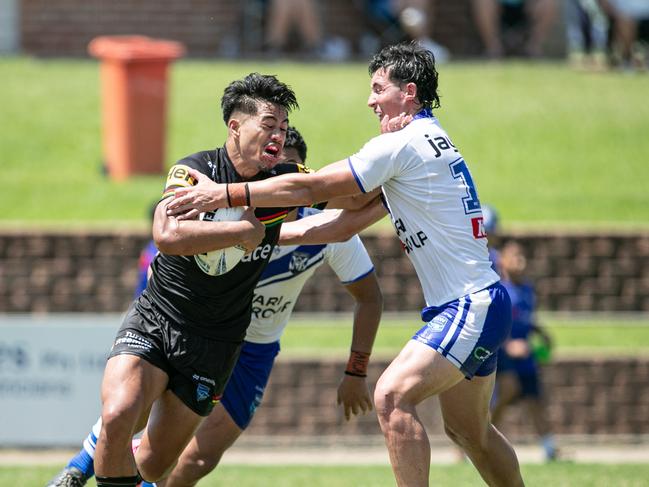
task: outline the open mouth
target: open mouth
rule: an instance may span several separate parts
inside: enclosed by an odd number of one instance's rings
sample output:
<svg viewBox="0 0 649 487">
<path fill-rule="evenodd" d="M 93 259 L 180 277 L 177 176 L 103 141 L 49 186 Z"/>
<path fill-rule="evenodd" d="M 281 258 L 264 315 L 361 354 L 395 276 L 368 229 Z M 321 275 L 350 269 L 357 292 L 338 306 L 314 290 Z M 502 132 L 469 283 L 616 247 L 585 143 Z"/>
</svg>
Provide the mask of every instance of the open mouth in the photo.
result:
<svg viewBox="0 0 649 487">
<path fill-rule="evenodd" d="M 264 149 L 263 154 L 273 159 L 277 159 L 278 158 L 281 151 L 280 147 L 274 144 L 269 144 L 264 147 Z"/>
</svg>

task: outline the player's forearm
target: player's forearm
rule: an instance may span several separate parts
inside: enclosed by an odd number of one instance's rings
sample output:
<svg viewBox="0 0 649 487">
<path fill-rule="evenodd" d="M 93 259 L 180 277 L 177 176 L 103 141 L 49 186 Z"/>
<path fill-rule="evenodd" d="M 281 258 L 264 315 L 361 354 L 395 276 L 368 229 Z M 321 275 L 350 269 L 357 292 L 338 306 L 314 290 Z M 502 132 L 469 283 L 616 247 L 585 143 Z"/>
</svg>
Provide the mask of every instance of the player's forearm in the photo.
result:
<svg viewBox="0 0 649 487">
<path fill-rule="evenodd" d="M 246 221 L 224 222 L 208 222 L 193 220 L 178 221 L 174 218 L 169 218 L 167 223 L 160 228 L 154 228 L 153 237 L 157 247 L 163 253 L 170 255 L 192 255 L 230 247 L 241 243 L 253 229 L 252 225 Z"/>
<path fill-rule="evenodd" d="M 370 272 L 367 276 L 355 282 L 346 285 L 347 290 L 355 299 L 354 322 L 350 355 L 345 373 L 349 375 L 363 377 L 367 375 L 367 368 L 381 317 L 383 306 L 382 295 L 375 272 Z"/>
<path fill-rule="evenodd" d="M 265 180 L 248 183 L 249 188 L 250 202 L 250 206 L 258 207 L 279 206 L 303 206 L 310 205 L 316 202 L 327 200 L 327 192 L 317 186 L 315 176 L 311 174 L 288 174 Z"/>
<path fill-rule="evenodd" d="M 360 231 L 366 228 L 381 219 L 387 213 L 378 198 L 361 210 L 326 210 L 325 212 L 283 225 L 280 235 L 280 245 L 294 245 L 298 244 L 313 245 L 345 241 L 351 238 Z"/>
<path fill-rule="evenodd" d="M 376 302 L 361 302 L 356 304 L 354 312 L 354 322 L 351 346 L 351 350 L 371 354 L 380 321 L 383 305 L 382 300 L 379 295 Z"/>
</svg>

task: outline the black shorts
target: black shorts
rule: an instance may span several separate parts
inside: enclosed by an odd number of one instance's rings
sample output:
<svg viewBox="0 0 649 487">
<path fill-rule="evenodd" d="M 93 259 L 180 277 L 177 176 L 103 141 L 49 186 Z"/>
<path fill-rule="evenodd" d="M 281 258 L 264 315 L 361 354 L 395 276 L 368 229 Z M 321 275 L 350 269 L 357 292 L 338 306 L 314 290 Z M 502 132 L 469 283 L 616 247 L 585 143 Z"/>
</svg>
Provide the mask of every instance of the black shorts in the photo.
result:
<svg viewBox="0 0 649 487">
<path fill-rule="evenodd" d="M 109 357 L 124 354 L 136 355 L 166 372 L 169 377 L 168 389 L 178 396 L 184 404 L 201 416 L 208 416 L 221 396 L 239 355 L 242 343 L 225 342 L 209 339 L 195 334 L 171 322 L 159 312 L 144 293 L 131 305 L 117 334 Z"/>
</svg>

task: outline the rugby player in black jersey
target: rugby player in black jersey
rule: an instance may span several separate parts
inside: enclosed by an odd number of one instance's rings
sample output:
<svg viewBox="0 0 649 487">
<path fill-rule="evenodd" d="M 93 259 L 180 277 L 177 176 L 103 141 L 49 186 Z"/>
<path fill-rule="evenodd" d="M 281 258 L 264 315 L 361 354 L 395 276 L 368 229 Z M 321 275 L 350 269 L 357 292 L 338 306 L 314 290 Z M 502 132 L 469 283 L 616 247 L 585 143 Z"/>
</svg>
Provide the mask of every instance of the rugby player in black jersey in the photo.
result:
<svg viewBox="0 0 649 487">
<path fill-rule="evenodd" d="M 225 89 L 221 104 L 228 133 L 224 147 L 194 154 L 179 161 L 169 172 L 163 198 L 156 209 L 152 233 L 160 252 L 152 264 L 152 273 L 146 289 L 131 306 L 116 337 L 105 371 L 101 390 L 103 427 L 97 443 L 95 466 L 98 486 L 135 486 L 141 477 L 154 482 L 170 469 L 202 420 L 209 414 L 222 392 L 235 362 L 250 319 L 253 291 L 278 239 L 281 223 L 290 209 L 280 208 L 247 209 L 240 222 L 221 222 L 182 220 L 167 216 L 166 206 L 175 188 L 194 184 L 187 168 L 199 171 L 219 183 L 259 180 L 278 174 L 300 171 L 300 165 L 278 164 L 288 125 L 288 113 L 298 105 L 293 91 L 274 77 L 253 73 L 240 80 L 234 81 Z M 249 252 L 232 271 L 219 277 L 202 272 L 193 255 L 236 245 L 243 245 Z M 146 425 L 141 444 L 135 456 L 131 451 L 131 438 Z"/>
</svg>

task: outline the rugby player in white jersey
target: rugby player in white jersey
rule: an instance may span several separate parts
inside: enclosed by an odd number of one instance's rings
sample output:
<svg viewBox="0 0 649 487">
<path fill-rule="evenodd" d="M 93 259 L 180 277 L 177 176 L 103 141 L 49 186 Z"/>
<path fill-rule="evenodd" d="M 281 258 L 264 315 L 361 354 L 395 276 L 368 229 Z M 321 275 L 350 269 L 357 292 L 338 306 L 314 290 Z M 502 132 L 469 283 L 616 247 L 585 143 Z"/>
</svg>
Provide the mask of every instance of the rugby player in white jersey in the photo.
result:
<svg viewBox="0 0 649 487">
<path fill-rule="evenodd" d="M 432 54 L 416 44 L 400 44 L 386 47 L 370 61 L 371 89 L 368 104 L 379 118 L 383 132 L 387 121 L 403 114 L 414 119 L 401 130 L 382 134 L 369 141 L 358 153 L 311 174 L 282 176 L 261 182 L 219 185 L 197 174 L 198 185 L 178 190 L 168 208 L 169 214 L 182 218 L 191 218 L 208 208 L 248 204 L 258 207 L 281 204 L 300 205 L 368 191 L 380 187 L 397 234 L 418 275 L 427 304 L 421 314 L 425 325 L 415 334 L 378 380 L 374 395 L 375 405 L 398 485 L 412 487 L 429 485 L 430 447 L 426 432 L 417 414 L 416 405 L 432 395 L 439 397 L 446 433 L 463 449 L 489 485 L 508 486 L 523 485 L 517 458 L 511 445 L 490 422 L 489 405 L 495 378 L 496 352 L 511 328 L 511 302 L 489 260 L 480 204 L 475 186 L 466 162 L 432 113 L 432 109 L 439 106 L 438 78 Z M 342 212 L 334 224 L 321 222 L 322 241 L 336 237 L 336 228 L 349 228 L 350 221 L 355 221 L 358 230 L 378 219 L 370 208 L 357 212 Z M 308 231 L 317 241 L 318 226 Z"/>
<path fill-rule="evenodd" d="M 372 262 L 359 237 L 355 235 L 344 242 L 322 245 L 284 245 L 275 247 L 269 262 L 255 289 L 253 300 L 252 317 L 239 357 L 220 401 L 201 425 L 167 479 L 156 483 L 160 487 L 182 487 L 194 485 L 217 466 L 223 454 L 247 428 L 261 402 L 276 357 L 280 349 L 280 339 L 304 285 L 319 267 L 325 263 L 332 268 L 355 302 L 350 359 L 338 388 L 338 404 L 342 405 L 346 419 L 372 409 L 371 398 L 366 380 L 367 366 L 382 311 L 382 297 Z M 93 461 L 96 443 L 101 427 L 101 418 L 94 426 L 84 442 L 83 448 L 46 487 L 81 487 L 94 475 Z M 289 126 L 287 130 L 282 162 L 300 164 L 306 161 L 307 145 L 297 130 Z M 314 208 L 301 208 L 284 220 L 299 219 L 322 212 Z M 154 485 L 142 481 L 142 487 Z"/>
</svg>

